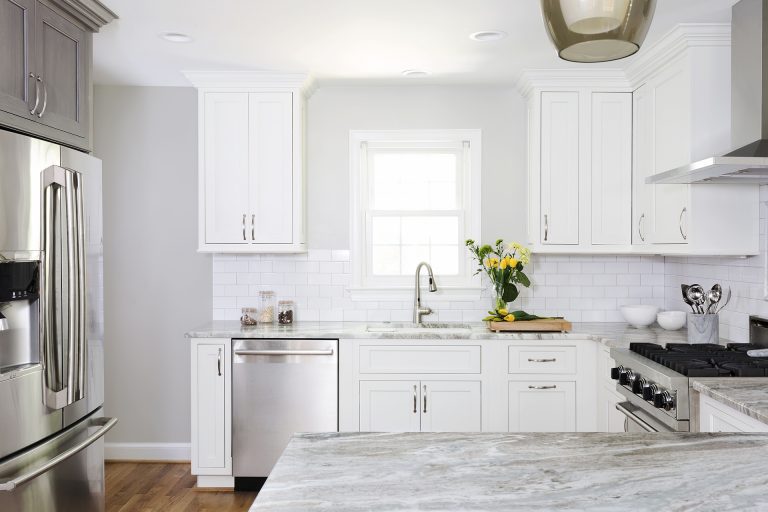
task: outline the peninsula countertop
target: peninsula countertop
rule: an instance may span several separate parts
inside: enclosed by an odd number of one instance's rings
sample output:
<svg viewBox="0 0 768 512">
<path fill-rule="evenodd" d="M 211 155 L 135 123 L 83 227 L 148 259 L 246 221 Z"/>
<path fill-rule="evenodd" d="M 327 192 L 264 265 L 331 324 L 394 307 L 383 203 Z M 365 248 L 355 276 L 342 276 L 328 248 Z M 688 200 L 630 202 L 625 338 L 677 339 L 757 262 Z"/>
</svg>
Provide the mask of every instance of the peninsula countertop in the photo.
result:
<svg viewBox="0 0 768 512">
<path fill-rule="evenodd" d="M 370 433 L 338 434 L 297 434 L 288 446 L 251 508 L 251 512 L 332 510 L 336 512 L 441 510 L 447 511 L 571 510 L 590 511 L 630 510 L 635 511 L 685 510 L 692 511 L 768 510 L 768 474 L 764 471 L 768 453 L 768 434 L 696 434 L 680 433 L 626 434 L 580 433 L 532 434 Z"/>
<path fill-rule="evenodd" d="M 743 413 L 761 422 L 768 424 L 768 379 L 764 377 L 744 378 L 691 378 L 690 387 L 695 390 Z"/>
</svg>

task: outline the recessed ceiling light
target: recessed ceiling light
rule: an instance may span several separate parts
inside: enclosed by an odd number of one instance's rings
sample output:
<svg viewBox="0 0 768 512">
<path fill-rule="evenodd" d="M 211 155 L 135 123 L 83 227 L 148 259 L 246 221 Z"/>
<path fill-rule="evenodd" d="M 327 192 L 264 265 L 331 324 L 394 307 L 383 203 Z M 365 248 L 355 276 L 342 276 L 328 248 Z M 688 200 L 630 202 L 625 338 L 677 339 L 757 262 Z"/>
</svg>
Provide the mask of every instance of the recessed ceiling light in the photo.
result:
<svg viewBox="0 0 768 512">
<path fill-rule="evenodd" d="M 497 41 L 505 38 L 508 35 L 502 31 L 491 30 L 489 31 L 484 31 L 476 32 L 470 35 L 470 39 L 480 42 L 484 42 Z"/>
<path fill-rule="evenodd" d="M 416 78 L 428 76 L 430 74 L 426 71 L 417 69 L 409 69 L 402 72 L 402 75 L 409 78 Z"/>
<path fill-rule="evenodd" d="M 162 38 L 167 41 L 177 43 L 188 43 L 192 41 L 192 39 L 189 35 L 181 33 L 173 32 L 168 32 L 160 34 Z"/>
</svg>

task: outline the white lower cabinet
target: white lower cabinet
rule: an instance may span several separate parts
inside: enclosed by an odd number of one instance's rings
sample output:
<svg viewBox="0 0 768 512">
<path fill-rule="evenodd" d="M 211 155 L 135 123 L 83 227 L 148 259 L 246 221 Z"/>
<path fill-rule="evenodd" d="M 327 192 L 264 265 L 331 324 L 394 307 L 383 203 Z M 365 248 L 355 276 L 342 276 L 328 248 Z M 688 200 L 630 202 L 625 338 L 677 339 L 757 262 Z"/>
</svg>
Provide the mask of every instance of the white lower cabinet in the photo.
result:
<svg viewBox="0 0 768 512">
<path fill-rule="evenodd" d="M 360 431 L 387 432 L 481 432 L 481 384 L 476 381 L 396 381 L 384 380 L 382 381 L 360 381 Z"/>
<path fill-rule="evenodd" d="M 509 381 L 508 386 L 508 419 L 510 432 L 576 432 L 576 382 L 547 381 L 537 380 L 535 381 Z"/>
<path fill-rule="evenodd" d="M 707 396 L 699 395 L 700 399 L 699 404 L 699 428 L 700 432 L 768 432 L 768 424 L 759 421 L 745 414 L 715 400 Z"/>
<path fill-rule="evenodd" d="M 191 409 L 192 415 L 191 431 L 192 475 L 232 476 L 231 439 L 231 378 L 230 374 L 231 344 L 230 339 L 196 339 L 192 341 L 191 360 Z"/>
</svg>

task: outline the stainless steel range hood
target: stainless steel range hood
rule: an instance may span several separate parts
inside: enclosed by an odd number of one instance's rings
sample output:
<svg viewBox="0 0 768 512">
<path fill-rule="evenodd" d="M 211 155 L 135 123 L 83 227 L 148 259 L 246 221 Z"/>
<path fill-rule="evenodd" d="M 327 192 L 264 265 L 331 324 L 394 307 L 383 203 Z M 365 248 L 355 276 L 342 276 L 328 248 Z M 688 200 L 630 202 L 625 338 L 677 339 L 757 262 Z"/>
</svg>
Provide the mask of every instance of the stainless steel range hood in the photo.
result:
<svg viewBox="0 0 768 512">
<path fill-rule="evenodd" d="M 768 184 L 768 0 L 742 0 L 733 6 L 732 17 L 732 95 L 731 100 L 732 116 L 731 129 L 733 146 L 739 148 L 723 156 L 716 156 L 648 177 L 645 182 L 652 184 L 707 183 Z"/>
</svg>

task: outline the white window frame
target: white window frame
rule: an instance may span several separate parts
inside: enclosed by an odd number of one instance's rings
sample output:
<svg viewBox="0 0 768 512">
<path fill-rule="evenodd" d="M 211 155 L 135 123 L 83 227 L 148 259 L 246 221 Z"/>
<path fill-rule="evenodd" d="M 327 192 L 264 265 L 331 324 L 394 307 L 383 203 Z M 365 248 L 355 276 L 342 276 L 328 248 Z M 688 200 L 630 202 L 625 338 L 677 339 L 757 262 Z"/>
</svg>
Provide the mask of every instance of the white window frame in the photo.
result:
<svg viewBox="0 0 768 512">
<path fill-rule="evenodd" d="M 392 149 L 441 147 L 463 149 L 464 159 L 462 166 L 462 202 L 464 237 L 479 240 L 481 231 L 481 130 L 446 130 L 350 130 L 350 243 L 353 280 L 349 295 L 354 300 L 406 300 L 412 298 L 414 285 L 412 276 L 374 277 L 369 275 L 368 270 L 371 256 L 367 249 L 366 237 L 369 230 L 368 206 L 369 196 L 367 162 L 367 146 L 385 149 L 391 144 Z M 438 292 L 429 295 L 441 300 L 468 300 L 480 298 L 481 286 L 479 278 L 473 275 L 475 271 L 469 252 L 464 249 L 463 240 L 460 240 L 460 276 L 443 277 L 436 275 Z"/>
</svg>

